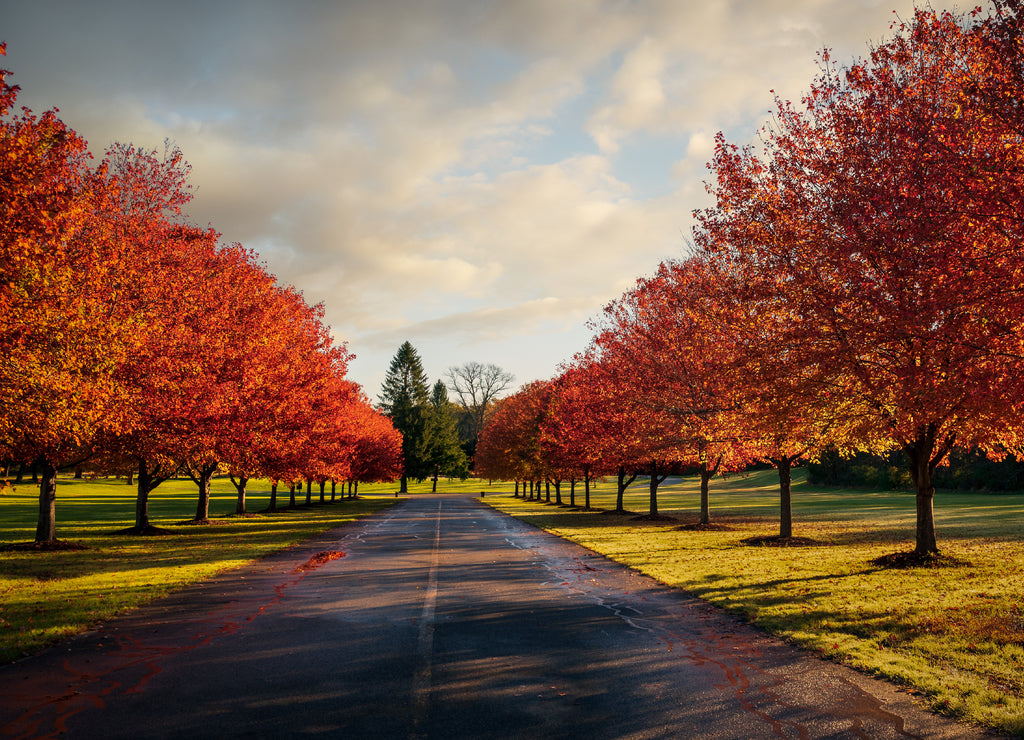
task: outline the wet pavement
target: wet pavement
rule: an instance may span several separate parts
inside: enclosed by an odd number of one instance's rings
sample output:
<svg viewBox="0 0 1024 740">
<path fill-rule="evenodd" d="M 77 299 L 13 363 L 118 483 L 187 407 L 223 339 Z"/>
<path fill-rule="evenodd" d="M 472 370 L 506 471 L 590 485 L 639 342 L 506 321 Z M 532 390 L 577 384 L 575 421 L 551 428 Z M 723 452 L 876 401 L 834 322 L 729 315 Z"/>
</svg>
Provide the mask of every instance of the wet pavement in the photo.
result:
<svg viewBox="0 0 1024 740">
<path fill-rule="evenodd" d="M 928 713 L 891 685 L 811 657 L 692 598 L 463 496 L 421 496 L 323 535 L 306 544 L 173 595 L 35 657 L 0 669 L 0 738 L 354 737 L 358 738 L 991 738 L 976 729 Z"/>
</svg>

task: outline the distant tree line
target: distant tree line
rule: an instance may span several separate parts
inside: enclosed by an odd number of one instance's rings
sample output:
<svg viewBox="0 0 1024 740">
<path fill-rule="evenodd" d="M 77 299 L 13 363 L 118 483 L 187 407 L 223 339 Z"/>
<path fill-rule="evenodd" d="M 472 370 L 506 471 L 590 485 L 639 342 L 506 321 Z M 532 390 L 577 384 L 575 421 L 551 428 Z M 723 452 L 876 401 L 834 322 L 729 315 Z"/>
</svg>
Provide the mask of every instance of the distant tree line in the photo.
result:
<svg viewBox="0 0 1024 740">
<path fill-rule="evenodd" d="M 913 490 L 913 483 L 901 453 L 897 451 L 881 454 L 858 452 L 846 457 L 833 448 L 822 452 L 818 459 L 807 463 L 808 481 L 816 485 L 878 488 L 882 490 Z M 936 469 L 933 480 L 936 487 L 970 492 L 1019 492 L 1024 489 L 1024 462 L 1011 454 L 1002 460 L 992 460 L 980 450 L 953 450 L 949 456 L 948 465 Z"/>
<path fill-rule="evenodd" d="M 461 366 L 449 368 L 445 375 L 449 385 L 438 379 L 431 387 L 419 355 L 410 342 L 406 341 L 399 347 L 389 367 L 379 398 L 378 408 L 388 417 L 403 436 L 404 474 L 401 479 L 400 492 L 408 492 L 408 478 L 420 481 L 430 478 L 433 482 L 432 490 L 436 491 L 438 479 L 442 476 L 465 479 L 471 471 L 479 433 L 489 412 L 513 380 L 513 375 L 496 365 L 470 362 Z M 448 396 L 449 386 L 458 400 L 453 403 Z"/>
</svg>

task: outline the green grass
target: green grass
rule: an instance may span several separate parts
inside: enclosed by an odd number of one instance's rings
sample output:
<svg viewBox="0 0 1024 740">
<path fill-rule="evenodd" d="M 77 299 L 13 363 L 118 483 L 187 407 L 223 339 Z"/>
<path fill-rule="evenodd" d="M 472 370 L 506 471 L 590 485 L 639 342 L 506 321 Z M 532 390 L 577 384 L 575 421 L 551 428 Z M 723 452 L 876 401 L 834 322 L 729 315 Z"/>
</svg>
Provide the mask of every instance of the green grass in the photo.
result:
<svg viewBox="0 0 1024 740">
<path fill-rule="evenodd" d="M 210 510 L 211 526 L 183 526 L 179 523 L 194 516 L 198 489 L 190 480 L 171 480 L 156 489 L 150 499 L 151 523 L 174 531 L 171 536 L 145 537 L 116 536 L 112 533 L 134 524 L 134 489 L 113 479 L 79 480 L 60 478 L 57 491 L 57 536 L 61 540 L 83 545 L 89 549 L 36 552 L 0 551 L 0 664 L 27 655 L 167 593 L 290 546 L 337 525 L 392 505 L 395 486 L 389 486 L 392 497 L 372 496 L 362 486 L 358 500 L 299 508 L 270 515 L 235 517 L 235 492 L 228 479 L 214 479 Z M 27 483 L 0 494 L 0 546 L 34 540 L 38 489 Z M 252 513 L 267 507 L 270 486 L 256 481 L 250 485 L 246 509 Z M 288 504 L 286 489 L 278 499 L 279 506 Z M 313 501 L 319 503 L 319 492 L 314 486 Z"/>
<path fill-rule="evenodd" d="M 463 480 L 441 478 L 438 483 L 436 493 L 441 494 L 464 494 L 478 495 L 482 492 L 490 493 L 494 491 L 506 491 L 507 487 L 503 483 L 471 478 Z M 397 481 L 392 483 L 360 484 L 359 489 L 359 494 L 378 495 L 393 495 L 398 491 L 399 485 Z M 408 495 L 430 494 L 432 485 L 430 480 L 419 481 L 410 480 L 408 484 Z"/>
<path fill-rule="evenodd" d="M 809 487 L 801 471 L 794 478 L 794 535 L 812 538 L 822 544 L 810 547 L 758 547 L 742 544 L 745 538 L 778 534 L 778 490 L 775 470 L 711 482 L 711 519 L 728 530 L 680 530 L 678 525 L 698 522 L 698 481 L 691 479 L 676 480 L 659 495 L 659 512 L 679 518 L 678 522 L 646 523 L 624 516 L 579 511 L 511 498 L 508 483 L 503 496 L 487 496 L 485 502 L 647 574 L 671 586 L 683 588 L 775 634 L 829 658 L 897 682 L 920 694 L 934 709 L 1024 737 L 1024 495 L 937 492 L 935 507 L 940 550 L 965 564 L 938 568 L 888 569 L 871 565 L 873 558 L 914 548 L 915 496 L 905 493 Z M 639 514 L 647 513 L 647 486 L 639 481 L 628 489 L 625 507 Z M 592 496 L 592 507 L 614 508 L 614 480 L 608 480 Z M 582 488 L 577 486 L 577 505 L 582 504 Z"/>
</svg>

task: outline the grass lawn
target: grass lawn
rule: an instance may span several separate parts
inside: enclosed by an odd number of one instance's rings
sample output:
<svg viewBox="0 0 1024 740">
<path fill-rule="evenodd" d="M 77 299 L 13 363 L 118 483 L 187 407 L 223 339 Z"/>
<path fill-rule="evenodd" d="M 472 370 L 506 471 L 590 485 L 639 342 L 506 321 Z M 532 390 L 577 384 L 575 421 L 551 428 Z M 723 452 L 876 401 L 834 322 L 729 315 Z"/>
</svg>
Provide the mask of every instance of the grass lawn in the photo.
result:
<svg viewBox="0 0 1024 740">
<path fill-rule="evenodd" d="M 57 538 L 83 545 L 89 549 L 42 552 L 0 551 L 0 664 L 34 652 L 118 614 L 181 587 L 288 547 L 339 524 L 392 505 L 397 485 L 360 487 L 360 499 L 298 508 L 271 515 L 235 517 L 235 490 L 227 479 L 214 479 L 210 511 L 211 526 L 179 526 L 194 515 L 198 488 L 188 479 L 167 481 L 150 496 L 151 523 L 174 531 L 171 536 L 143 537 L 114 536 L 112 532 L 134 525 L 135 489 L 113 479 L 77 480 L 61 477 L 57 489 Z M 0 493 L 0 546 L 34 540 L 39 488 L 26 483 Z M 267 507 L 270 484 L 256 481 L 249 486 L 246 509 L 253 513 Z M 279 506 L 288 504 L 287 489 L 278 498 Z M 319 492 L 314 486 L 313 503 L 319 502 Z"/>
<path fill-rule="evenodd" d="M 660 489 L 659 511 L 680 521 L 648 523 L 625 516 L 573 510 L 513 498 L 508 483 L 503 496 L 486 496 L 485 502 L 674 586 L 691 592 L 763 628 L 832 659 L 908 686 L 937 710 L 1024 737 L 1024 495 L 937 492 L 935 504 L 939 549 L 965 564 L 940 568 L 886 569 L 870 564 L 878 556 L 914 549 L 915 499 L 910 493 L 814 488 L 807 484 L 802 470 L 794 474 L 794 535 L 815 539 L 819 546 L 773 547 L 743 545 L 745 538 L 778 534 L 778 490 L 775 470 L 711 482 L 711 518 L 723 529 L 679 529 L 699 519 L 699 483 L 694 479 L 675 479 Z M 638 481 L 627 490 L 625 507 L 641 515 L 648 511 L 647 481 Z M 614 509 L 615 483 L 609 478 L 590 497 L 593 506 Z M 577 486 L 576 504 L 582 505 L 582 486 Z"/>
</svg>

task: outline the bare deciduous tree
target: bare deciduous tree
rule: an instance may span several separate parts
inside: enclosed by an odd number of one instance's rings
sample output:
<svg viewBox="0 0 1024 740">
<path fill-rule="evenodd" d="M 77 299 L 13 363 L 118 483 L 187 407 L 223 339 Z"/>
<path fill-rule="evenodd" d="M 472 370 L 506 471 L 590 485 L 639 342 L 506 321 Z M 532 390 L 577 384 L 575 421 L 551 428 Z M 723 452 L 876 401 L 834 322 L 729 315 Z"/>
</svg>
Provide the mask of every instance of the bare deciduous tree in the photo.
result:
<svg viewBox="0 0 1024 740">
<path fill-rule="evenodd" d="M 466 424 L 465 432 L 470 450 L 474 449 L 487 410 L 500 394 L 509 388 L 514 380 L 514 375 L 495 364 L 485 364 L 477 362 L 469 362 L 457 367 L 452 367 L 447 370 L 445 377 L 449 389 L 454 396 L 455 401 L 465 414 Z"/>
</svg>

